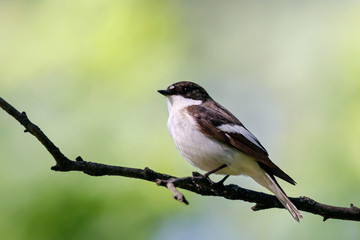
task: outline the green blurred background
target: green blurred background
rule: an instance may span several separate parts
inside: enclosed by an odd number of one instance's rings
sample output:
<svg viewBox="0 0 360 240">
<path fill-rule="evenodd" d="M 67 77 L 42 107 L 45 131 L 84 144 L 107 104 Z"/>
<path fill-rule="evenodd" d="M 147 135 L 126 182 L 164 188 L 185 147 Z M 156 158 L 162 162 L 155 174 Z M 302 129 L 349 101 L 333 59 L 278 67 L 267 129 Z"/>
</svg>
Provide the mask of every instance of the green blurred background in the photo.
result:
<svg viewBox="0 0 360 240">
<path fill-rule="evenodd" d="M 205 87 L 212 96 L 235 114 L 261 141 L 268 150 L 272 159 L 299 183 L 296 187 L 280 182 L 289 196 L 308 196 L 324 203 L 342 206 L 360 205 L 360 149 L 360 3 L 356 1 L 138 1 L 95 0 L 89 1 L 49 1 L 2 0 L 0 4 L 0 96 L 28 115 L 68 157 L 73 159 L 80 155 L 86 160 L 109 164 L 141 168 L 147 167 L 176 176 L 188 176 L 195 169 L 178 155 L 166 129 L 167 111 L 165 98 L 155 92 L 177 81 L 186 80 L 194 81 Z M 184 191 L 191 205 L 186 206 L 173 200 L 169 191 L 150 182 L 120 177 L 91 177 L 78 172 L 60 173 L 49 170 L 54 163 L 50 155 L 32 135 L 23 133 L 23 128 L 5 112 L 0 111 L 0 239 L 279 239 L 360 239 L 360 225 L 356 222 L 333 220 L 323 222 L 321 217 L 306 213 L 302 222 L 297 224 L 286 211 L 277 209 L 255 212 L 250 210 L 252 204 L 212 197 L 203 197 Z M 231 177 L 227 182 L 262 191 L 252 180 L 244 177 Z"/>
</svg>

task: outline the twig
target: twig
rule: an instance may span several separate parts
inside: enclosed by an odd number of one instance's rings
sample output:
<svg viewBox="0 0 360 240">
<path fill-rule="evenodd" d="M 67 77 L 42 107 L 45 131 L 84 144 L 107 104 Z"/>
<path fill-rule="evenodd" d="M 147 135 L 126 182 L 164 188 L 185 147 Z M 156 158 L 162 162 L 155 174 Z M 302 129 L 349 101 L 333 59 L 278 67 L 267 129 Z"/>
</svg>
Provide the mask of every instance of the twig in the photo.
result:
<svg viewBox="0 0 360 240">
<path fill-rule="evenodd" d="M 185 196 L 178 191 L 175 186 L 175 183 L 180 181 L 181 180 L 183 179 L 179 178 L 171 178 L 167 180 L 165 180 L 157 179 L 156 182 L 157 185 L 161 185 L 162 183 L 166 183 L 166 187 L 173 193 L 173 198 L 178 201 L 180 202 L 184 202 L 187 206 L 189 203 L 186 199 Z"/>
<path fill-rule="evenodd" d="M 207 179 L 202 178 L 198 176 L 178 178 L 173 176 L 156 172 L 148 168 L 142 169 L 114 166 L 86 161 L 79 156 L 75 161 L 69 159 L 61 152 L 41 130 L 41 129 L 30 121 L 25 112 L 21 113 L 0 97 L 0 107 L 5 111 L 16 119 L 19 123 L 25 127 L 25 132 L 28 132 L 35 136 L 54 158 L 57 164 L 50 169 L 63 172 L 70 171 L 80 171 L 92 176 L 96 176 L 113 175 L 140 179 L 155 182 L 159 185 L 167 187 L 173 193 L 173 197 L 179 201 L 188 204 L 188 202 L 180 192 L 176 188 L 185 189 L 198 194 L 206 196 L 215 196 L 222 197 L 233 200 L 241 200 L 257 204 L 251 208 L 255 211 L 273 208 L 284 208 L 276 197 L 271 195 L 242 188 L 232 184 L 224 186 L 217 185 Z M 332 206 L 317 202 L 307 197 L 289 198 L 297 207 L 300 210 L 322 216 L 324 221 L 331 218 L 336 219 L 360 221 L 360 209 L 351 204 L 349 208 Z"/>
</svg>

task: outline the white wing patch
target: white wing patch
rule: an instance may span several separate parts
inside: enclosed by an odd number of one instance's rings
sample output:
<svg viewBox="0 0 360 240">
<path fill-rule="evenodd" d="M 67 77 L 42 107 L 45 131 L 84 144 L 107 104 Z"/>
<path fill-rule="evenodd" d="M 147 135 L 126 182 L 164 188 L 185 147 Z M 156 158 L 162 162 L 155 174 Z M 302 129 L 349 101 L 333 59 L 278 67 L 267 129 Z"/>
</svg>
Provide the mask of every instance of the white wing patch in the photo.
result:
<svg viewBox="0 0 360 240">
<path fill-rule="evenodd" d="M 238 125 L 230 124 L 224 124 L 217 127 L 218 129 L 225 132 L 241 134 L 242 135 L 247 139 L 266 152 L 266 151 L 259 143 L 259 141 L 252 133 L 242 126 Z"/>
</svg>

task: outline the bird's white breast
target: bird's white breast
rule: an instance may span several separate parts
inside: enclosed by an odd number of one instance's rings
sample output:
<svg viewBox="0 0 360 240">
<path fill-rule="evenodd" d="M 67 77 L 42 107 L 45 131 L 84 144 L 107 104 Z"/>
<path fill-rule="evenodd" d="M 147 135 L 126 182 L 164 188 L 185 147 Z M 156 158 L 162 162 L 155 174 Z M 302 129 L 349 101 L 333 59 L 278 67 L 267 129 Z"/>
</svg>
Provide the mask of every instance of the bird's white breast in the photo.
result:
<svg viewBox="0 0 360 240">
<path fill-rule="evenodd" d="M 205 171 L 210 171 L 215 169 L 224 164 L 230 166 L 216 173 L 236 175 L 245 174 L 249 171 L 248 168 L 258 168 L 258 166 L 253 159 L 232 147 L 220 142 L 201 133 L 195 119 L 191 116 L 189 114 L 186 109 L 188 106 L 201 104 L 201 101 L 184 98 L 180 96 L 170 96 L 168 99 L 168 103 L 169 117 L 167 125 L 168 129 L 177 149 L 183 157 L 193 165 Z"/>
</svg>

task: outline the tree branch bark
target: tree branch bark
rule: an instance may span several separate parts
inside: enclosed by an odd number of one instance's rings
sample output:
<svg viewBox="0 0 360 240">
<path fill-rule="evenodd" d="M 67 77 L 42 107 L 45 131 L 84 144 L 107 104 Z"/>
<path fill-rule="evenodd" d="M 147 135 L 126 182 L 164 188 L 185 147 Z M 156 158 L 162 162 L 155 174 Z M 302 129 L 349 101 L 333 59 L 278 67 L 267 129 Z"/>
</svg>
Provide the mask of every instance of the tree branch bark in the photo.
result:
<svg viewBox="0 0 360 240">
<path fill-rule="evenodd" d="M 55 171 L 59 171 L 63 172 L 70 171 L 79 171 L 92 176 L 103 176 L 107 175 L 120 176 L 140 179 L 155 182 L 159 185 L 166 187 L 172 192 L 175 199 L 181 202 L 188 203 L 185 197 L 175 188 L 180 188 L 205 196 L 215 196 L 222 197 L 233 200 L 241 200 L 257 204 L 251 208 L 255 211 L 273 208 L 283 208 L 282 204 L 279 202 L 275 196 L 242 188 L 233 184 L 228 185 L 216 184 L 197 174 L 191 177 L 178 178 L 170 175 L 156 172 L 148 168 L 141 169 L 109 165 L 85 161 L 81 157 L 77 157 L 76 160 L 71 160 L 64 155 L 60 150 L 44 133 L 39 127 L 30 121 L 25 112 L 20 112 L 0 97 L 0 107 L 25 127 L 25 132 L 28 132 L 35 136 L 53 157 L 56 163 L 51 169 Z M 332 206 L 317 202 L 307 197 L 289 198 L 299 210 L 322 216 L 324 221 L 331 218 L 336 219 L 360 221 L 360 209 L 351 204 L 349 208 Z"/>
</svg>

